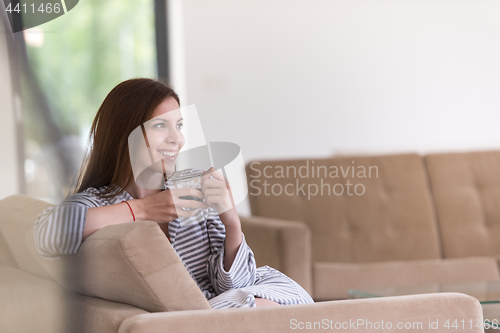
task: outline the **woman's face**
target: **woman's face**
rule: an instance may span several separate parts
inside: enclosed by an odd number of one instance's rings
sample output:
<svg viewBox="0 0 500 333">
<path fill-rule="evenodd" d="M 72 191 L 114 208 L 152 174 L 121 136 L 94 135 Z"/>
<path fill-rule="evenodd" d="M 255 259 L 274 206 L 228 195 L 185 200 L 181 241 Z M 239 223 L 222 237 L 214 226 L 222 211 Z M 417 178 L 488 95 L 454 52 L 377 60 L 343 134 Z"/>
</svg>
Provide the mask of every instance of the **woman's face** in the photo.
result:
<svg viewBox="0 0 500 333">
<path fill-rule="evenodd" d="M 151 156 L 155 162 L 163 160 L 166 173 L 172 173 L 175 169 L 175 162 L 181 149 L 184 145 L 185 139 L 181 131 L 183 124 L 183 119 L 177 101 L 173 98 L 168 98 L 157 107 L 154 112 L 151 119 L 144 123 L 144 129 L 146 133 L 147 142 L 150 149 Z"/>
</svg>

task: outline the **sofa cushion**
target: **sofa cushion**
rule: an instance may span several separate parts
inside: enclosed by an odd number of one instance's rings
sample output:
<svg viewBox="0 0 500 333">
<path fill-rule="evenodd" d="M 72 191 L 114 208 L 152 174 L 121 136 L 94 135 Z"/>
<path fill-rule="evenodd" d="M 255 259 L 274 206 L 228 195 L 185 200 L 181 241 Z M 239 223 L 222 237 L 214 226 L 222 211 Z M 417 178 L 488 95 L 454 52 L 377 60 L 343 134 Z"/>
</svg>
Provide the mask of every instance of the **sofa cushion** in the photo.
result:
<svg viewBox="0 0 500 333">
<path fill-rule="evenodd" d="M 432 154 L 425 157 L 436 207 L 443 247 L 444 256 L 450 258 L 454 257 L 496 255 L 500 254 L 500 151 L 483 152 Z"/>
<path fill-rule="evenodd" d="M 16 268 L 0 265 L 0 333 L 30 333 L 35 332 L 39 333 L 92 332 L 117 332 L 122 321 L 129 317 L 147 312 L 132 306 L 84 296 L 64 291 L 58 283 L 41 278 Z"/>
<path fill-rule="evenodd" d="M 203 309 L 210 309 L 208 302 L 159 227 L 156 222 L 133 222 L 107 226 L 97 231 L 85 239 L 76 255 L 63 256 L 59 259 L 45 259 L 41 257 L 36 249 L 32 230 L 27 233 L 27 243 L 37 259 L 52 276 L 61 284 L 67 288 L 84 295 L 103 298 L 109 300 L 129 304 L 151 312 Z"/>
<path fill-rule="evenodd" d="M 486 281 L 499 280 L 500 278 L 495 258 L 485 257 L 471 258 L 442 259 L 411 261 L 387 262 L 357 264 L 353 263 L 314 263 L 314 300 L 327 300 L 348 298 L 348 289 L 390 288 L 395 287 L 422 285 L 440 283 L 456 283 L 478 281 Z"/>
<path fill-rule="evenodd" d="M 330 159 L 269 161 L 250 163 L 247 167 L 249 186 L 249 197 L 253 215 L 305 222 L 312 229 L 312 257 L 314 262 L 351 262 L 355 263 L 394 260 L 412 260 L 440 258 L 440 252 L 438 234 L 427 179 L 421 157 L 415 154 L 402 155 L 355 157 L 342 157 Z"/>
</svg>

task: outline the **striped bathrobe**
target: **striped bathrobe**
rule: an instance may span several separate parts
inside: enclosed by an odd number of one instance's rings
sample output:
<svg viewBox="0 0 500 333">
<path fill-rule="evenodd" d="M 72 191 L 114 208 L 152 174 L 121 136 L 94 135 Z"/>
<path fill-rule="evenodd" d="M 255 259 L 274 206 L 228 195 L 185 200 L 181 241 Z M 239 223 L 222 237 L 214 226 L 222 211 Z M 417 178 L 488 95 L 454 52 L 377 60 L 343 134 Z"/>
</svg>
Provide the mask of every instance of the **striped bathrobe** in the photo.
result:
<svg viewBox="0 0 500 333">
<path fill-rule="evenodd" d="M 255 307 L 255 296 L 268 299 L 283 305 L 313 303 L 312 299 L 302 287 L 284 274 L 268 266 L 256 268 L 253 252 L 246 243 L 244 236 L 231 268 L 227 272 L 223 267 L 225 228 L 215 210 L 209 208 L 198 212 L 195 216 L 187 218 L 179 218 L 170 222 L 168 227 L 171 244 L 207 299 L 211 307 L 215 309 L 238 307 Z M 112 198 L 102 198 L 97 195 L 102 189 L 91 188 L 72 196 L 59 205 L 48 208 L 38 216 L 34 229 L 36 245 L 42 256 L 52 258 L 77 252 L 81 244 L 84 225 L 88 208 L 117 204 L 133 198 L 126 191 Z"/>
</svg>

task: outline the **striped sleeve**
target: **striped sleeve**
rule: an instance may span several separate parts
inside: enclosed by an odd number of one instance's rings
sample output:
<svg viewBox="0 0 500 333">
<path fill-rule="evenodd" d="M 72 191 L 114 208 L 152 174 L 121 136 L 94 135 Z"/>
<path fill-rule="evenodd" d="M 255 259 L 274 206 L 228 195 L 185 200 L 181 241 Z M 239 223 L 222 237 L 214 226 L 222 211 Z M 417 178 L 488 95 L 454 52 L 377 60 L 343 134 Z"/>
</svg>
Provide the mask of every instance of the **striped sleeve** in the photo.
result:
<svg viewBox="0 0 500 333">
<path fill-rule="evenodd" d="M 225 230 L 224 226 L 218 217 L 207 221 L 208 232 L 210 243 L 210 248 L 211 254 L 208 259 L 207 267 L 209 279 L 217 294 L 220 294 L 228 290 L 254 285 L 256 277 L 256 264 L 253 252 L 247 244 L 244 236 L 235 258 L 229 271 L 225 271 L 223 266 Z"/>
<path fill-rule="evenodd" d="M 103 206 L 101 205 L 97 196 L 91 193 L 85 192 L 74 194 L 59 205 L 51 207 L 43 211 L 37 218 L 34 228 L 34 235 L 36 247 L 41 255 L 46 258 L 56 259 L 62 255 L 75 254 L 78 250 L 82 242 L 82 238 L 85 221 L 88 208 Z"/>
</svg>

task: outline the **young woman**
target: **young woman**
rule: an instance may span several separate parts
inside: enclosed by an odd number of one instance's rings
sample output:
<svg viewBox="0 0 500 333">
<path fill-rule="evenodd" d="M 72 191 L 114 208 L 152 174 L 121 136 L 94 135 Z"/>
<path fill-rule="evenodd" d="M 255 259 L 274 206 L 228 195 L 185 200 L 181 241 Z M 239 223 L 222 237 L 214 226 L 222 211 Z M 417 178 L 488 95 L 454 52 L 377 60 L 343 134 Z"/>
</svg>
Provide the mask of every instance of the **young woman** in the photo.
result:
<svg viewBox="0 0 500 333">
<path fill-rule="evenodd" d="M 188 189 L 164 189 L 156 183 L 165 181 L 164 176 L 174 172 L 176 159 L 185 142 L 182 132 L 183 121 L 179 108 L 179 98 L 172 89 L 160 82 L 148 79 L 133 79 L 121 83 L 110 92 L 99 109 L 91 129 L 91 149 L 82 167 L 77 190 L 60 205 L 49 208 L 40 214 L 35 225 L 35 237 L 38 250 L 47 258 L 76 253 L 82 242 L 94 232 L 108 225 L 145 220 L 157 222 L 213 308 L 245 307 L 310 303 L 314 302 L 304 289 L 284 274 L 268 266 L 256 268 L 254 257 L 241 230 L 241 224 L 232 200 L 231 192 L 222 174 L 212 169 L 207 170 L 201 178 L 202 190 Z M 140 126 L 143 131 L 151 160 L 160 161 L 140 174 L 140 183 L 134 176 L 132 166 L 149 161 L 130 161 L 128 136 Z M 193 196 L 201 200 L 184 200 L 184 196 Z M 175 209 L 178 207 L 192 208 L 192 210 Z M 186 219 L 191 223 L 178 223 Z"/>
</svg>

